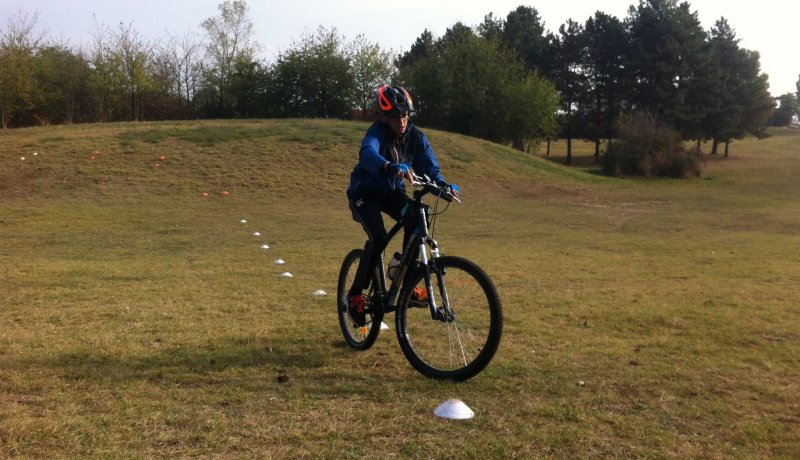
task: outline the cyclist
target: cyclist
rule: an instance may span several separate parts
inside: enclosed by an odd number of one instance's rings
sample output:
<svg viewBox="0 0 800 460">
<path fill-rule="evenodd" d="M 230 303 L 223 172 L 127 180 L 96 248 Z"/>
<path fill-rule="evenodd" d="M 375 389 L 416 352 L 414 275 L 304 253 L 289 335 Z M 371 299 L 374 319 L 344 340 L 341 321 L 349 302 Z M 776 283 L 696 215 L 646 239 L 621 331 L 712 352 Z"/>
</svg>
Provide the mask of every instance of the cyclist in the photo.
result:
<svg viewBox="0 0 800 460">
<path fill-rule="evenodd" d="M 347 297 L 349 312 L 354 321 L 362 326 L 366 323 L 363 291 L 369 287 L 371 276 L 380 259 L 380 255 L 388 244 L 386 231 L 381 213 L 385 213 L 396 221 L 403 220 L 404 230 L 403 248 L 416 227 L 418 216 L 413 212 L 408 212 L 410 207 L 403 180 L 412 181 L 411 170 L 419 174 L 425 174 L 441 185 L 448 185 L 453 194 L 460 193 L 457 185 L 447 183 L 440 172 L 439 164 L 427 138 L 409 119 L 414 112 L 413 100 L 407 90 L 400 86 L 383 85 L 375 92 L 374 103 L 379 118 L 369 127 L 361 143 L 358 162 L 352 172 L 347 194 L 353 219 L 360 223 L 366 232 L 368 240 L 353 283 Z"/>
</svg>

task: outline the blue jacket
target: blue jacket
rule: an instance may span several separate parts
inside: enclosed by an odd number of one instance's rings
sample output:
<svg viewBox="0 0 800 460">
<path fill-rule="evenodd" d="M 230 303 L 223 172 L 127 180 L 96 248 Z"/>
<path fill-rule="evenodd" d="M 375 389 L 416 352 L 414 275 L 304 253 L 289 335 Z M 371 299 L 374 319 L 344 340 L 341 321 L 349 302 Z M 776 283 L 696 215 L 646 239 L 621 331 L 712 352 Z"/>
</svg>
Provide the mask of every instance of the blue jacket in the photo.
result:
<svg viewBox="0 0 800 460">
<path fill-rule="evenodd" d="M 437 182 L 446 182 L 441 174 L 438 161 L 426 136 L 414 125 L 409 123 L 405 133 L 398 138 L 387 124 L 377 120 L 371 125 L 361 143 L 359 155 L 359 160 L 351 174 L 351 178 L 347 193 L 350 200 L 367 193 L 387 193 L 398 188 L 406 188 L 402 178 L 384 175 L 383 167 L 386 162 L 393 163 L 402 163 L 408 165 L 419 175 L 425 174 Z"/>
</svg>

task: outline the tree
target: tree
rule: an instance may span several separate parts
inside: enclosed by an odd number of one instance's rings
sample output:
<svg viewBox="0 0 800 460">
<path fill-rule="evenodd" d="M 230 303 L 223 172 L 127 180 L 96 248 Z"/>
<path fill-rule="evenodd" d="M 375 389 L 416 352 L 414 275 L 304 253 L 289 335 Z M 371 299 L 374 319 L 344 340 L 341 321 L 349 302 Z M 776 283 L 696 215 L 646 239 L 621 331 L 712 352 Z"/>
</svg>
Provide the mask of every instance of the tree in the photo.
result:
<svg viewBox="0 0 800 460">
<path fill-rule="evenodd" d="M 396 60 L 395 65 L 399 68 L 409 67 L 415 64 L 420 60 L 431 57 L 435 54 L 433 34 L 427 29 L 425 29 L 412 45 L 410 50 Z"/>
<path fill-rule="evenodd" d="M 441 54 L 430 31 L 425 29 L 408 51 L 401 57 L 396 60 L 395 64 L 398 69 L 398 79 L 411 89 L 418 122 L 435 126 L 437 121 L 443 120 L 447 113 L 445 87 L 449 84 L 445 75 L 445 71 L 440 64 Z M 426 84 L 417 84 L 422 81 Z"/>
<path fill-rule="evenodd" d="M 142 118 L 142 95 L 155 89 L 151 78 L 154 73 L 153 46 L 150 42 L 141 37 L 139 33 L 133 27 L 132 23 L 126 24 L 120 23 L 116 32 L 112 31 L 110 36 L 114 47 L 111 51 L 113 61 L 118 68 L 114 69 L 118 76 L 118 80 L 122 85 L 121 89 L 127 96 L 129 100 L 129 115 L 131 120 L 139 122 Z"/>
<path fill-rule="evenodd" d="M 251 41 L 254 30 L 253 23 L 247 18 L 248 6 L 244 0 L 228 0 L 218 5 L 219 16 L 208 18 L 202 22 L 201 26 L 205 30 L 208 41 L 206 43 L 206 57 L 208 64 L 204 69 L 204 94 L 207 106 L 214 115 L 231 115 L 233 111 L 236 97 L 231 91 L 231 81 L 236 68 L 245 67 L 252 63 L 256 50 L 256 45 Z"/>
<path fill-rule="evenodd" d="M 287 117 L 348 117 L 353 109 L 361 103 L 354 98 L 355 83 L 351 69 L 351 63 L 343 47 L 343 40 L 335 29 L 328 30 L 320 27 L 316 34 L 307 36 L 300 42 L 292 45 L 289 50 L 280 54 L 270 73 L 271 77 L 270 96 L 272 105 L 278 116 Z"/>
<path fill-rule="evenodd" d="M 118 62 L 118 54 L 114 52 L 112 45 L 111 31 L 105 26 L 95 22 L 95 28 L 92 34 L 93 42 L 89 61 L 93 70 L 91 82 L 92 92 L 96 95 L 95 120 L 102 122 L 108 122 L 120 119 L 126 97 L 122 91 L 124 84 L 121 80 L 120 66 Z"/>
<path fill-rule="evenodd" d="M 600 148 L 601 138 L 610 139 L 616 136 L 617 120 L 625 105 L 624 72 L 624 59 L 627 40 L 622 22 L 617 18 L 598 11 L 594 16 L 588 19 L 585 26 L 586 52 L 586 69 L 589 87 L 583 109 L 587 120 L 586 135 L 595 143 L 595 162 L 600 163 Z"/>
<path fill-rule="evenodd" d="M 777 126 L 786 127 L 790 125 L 793 117 L 798 111 L 798 101 L 796 95 L 792 93 L 787 93 L 777 97 L 778 106 L 776 110 L 774 111 L 772 119 L 772 126 Z"/>
<path fill-rule="evenodd" d="M 414 59 L 401 59 L 400 77 L 415 96 L 415 103 L 418 107 L 418 123 L 503 143 L 510 143 L 522 151 L 551 129 L 558 98 L 553 87 L 534 72 L 529 72 L 519 60 L 515 52 L 503 46 L 499 40 L 482 38 L 467 26 L 457 23 L 429 47 L 427 54 L 417 54 Z M 426 43 L 421 38 L 417 43 Z"/>
<path fill-rule="evenodd" d="M 731 90 L 734 97 L 741 101 L 742 109 L 742 115 L 734 124 L 730 125 L 727 131 L 728 137 L 721 139 L 715 139 L 715 143 L 721 142 L 725 144 L 724 157 L 728 156 L 730 143 L 735 139 L 740 139 L 749 134 L 762 138 L 767 136 L 766 129 L 774 109 L 774 102 L 769 92 L 768 76 L 760 72 L 759 56 L 758 52 L 742 49 L 739 54 L 741 66 L 740 73 L 734 86 Z"/>
<path fill-rule="evenodd" d="M 81 122 L 93 121 L 93 102 L 90 84 L 91 78 L 91 69 L 87 60 L 81 53 L 74 53 L 64 45 L 53 44 L 41 47 L 36 55 L 34 76 L 38 89 L 35 103 L 31 110 L 31 114 L 38 124 Z"/>
<path fill-rule="evenodd" d="M 734 93 L 734 89 L 737 83 L 737 77 L 738 60 L 740 53 L 739 42 L 733 29 L 724 17 L 716 21 L 709 34 L 710 50 L 712 58 L 720 73 L 716 87 L 710 88 L 714 102 L 705 115 L 703 126 L 704 132 L 711 136 L 713 141 L 711 154 L 716 154 L 720 139 L 724 140 L 730 138 L 735 132 L 743 114 L 743 106 Z"/>
<path fill-rule="evenodd" d="M 504 45 L 513 50 L 520 56 L 528 69 L 537 69 L 548 76 L 551 65 L 545 58 L 548 43 L 546 38 L 544 25 L 538 12 L 535 8 L 523 6 L 519 7 L 507 15 L 502 34 L 502 41 Z"/>
<path fill-rule="evenodd" d="M 158 62 L 161 73 L 170 93 L 176 96 L 179 106 L 192 105 L 197 91 L 200 84 L 202 63 L 199 55 L 202 45 L 197 36 L 193 34 L 190 30 L 186 30 L 181 36 L 168 35 L 168 40 L 160 49 Z"/>
<path fill-rule="evenodd" d="M 528 152 L 544 139 L 550 139 L 556 131 L 557 127 L 555 112 L 559 104 L 559 98 L 555 86 L 549 81 L 539 77 L 538 73 L 530 72 L 524 79 L 517 84 L 509 85 L 506 89 L 504 109 L 508 117 L 504 124 L 508 134 L 501 141 L 510 141 L 513 147 L 519 150 Z"/>
<path fill-rule="evenodd" d="M 583 27 L 578 23 L 570 19 L 566 24 L 560 26 L 558 39 L 556 43 L 556 52 L 557 60 L 561 65 L 553 75 L 556 87 L 559 93 L 561 102 L 560 109 L 560 115 L 562 134 L 567 142 L 567 165 L 572 163 L 572 141 L 574 134 L 574 129 L 580 115 L 580 103 L 585 100 L 588 92 L 588 78 L 585 65 L 587 61 L 587 45 Z"/>
<path fill-rule="evenodd" d="M 695 13 L 691 12 L 687 2 L 678 4 L 676 0 L 640 0 L 638 7 L 630 7 L 626 25 L 631 46 L 628 53 L 626 65 L 631 71 L 632 102 L 641 110 L 652 112 L 684 134 L 693 133 L 702 118 L 705 107 L 692 100 L 692 96 L 699 93 L 694 85 L 706 67 L 707 54 L 705 48 L 706 35 Z"/>
<path fill-rule="evenodd" d="M 484 21 L 477 27 L 478 34 L 483 38 L 489 40 L 502 40 L 504 28 L 505 28 L 505 21 L 501 18 L 496 18 L 492 12 L 484 16 Z"/>
<path fill-rule="evenodd" d="M 798 75 L 798 81 L 796 82 L 797 94 L 796 92 L 797 100 L 800 101 L 800 75 Z M 800 112 L 796 115 L 800 116 Z"/>
<path fill-rule="evenodd" d="M 240 60 L 235 63 L 228 87 L 233 99 L 233 116 L 245 118 L 264 116 L 268 114 L 266 99 L 266 93 L 269 83 L 268 71 L 259 62 Z"/>
<path fill-rule="evenodd" d="M 383 51 L 378 44 L 368 42 L 363 35 L 359 35 L 347 46 L 352 75 L 354 80 L 354 92 L 353 99 L 360 109 L 363 117 L 365 117 L 372 103 L 372 95 L 381 84 L 391 82 L 395 73 L 395 69 L 392 59 L 392 53 L 388 51 Z"/>
<path fill-rule="evenodd" d="M 35 65 L 34 56 L 43 40 L 43 34 L 36 32 L 38 13 L 31 16 L 20 14 L 13 16 L 9 19 L 7 31 L 0 38 L 0 93 L 0 119 L 4 130 L 14 123 L 14 118 L 20 111 L 31 108 L 34 104 L 37 90 L 34 77 Z"/>
<path fill-rule="evenodd" d="M 763 136 L 765 127 L 769 120 L 773 104 L 768 92 L 767 77 L 760 72 L 759 54 L 740 48 L 736 34 L 725 18 L 720 18 L 711 29 L 709 41 L 713 68 L 720 74 L 706 90 L 713 103 L 705 115 L 702 128 L 713 140 L 711 153 L 716 154 L 720 143 L 725 143 L 725 155 L 727 156 L 730 142 L 734 139 L 739 139 L 748 134 Z"/>
</svg>

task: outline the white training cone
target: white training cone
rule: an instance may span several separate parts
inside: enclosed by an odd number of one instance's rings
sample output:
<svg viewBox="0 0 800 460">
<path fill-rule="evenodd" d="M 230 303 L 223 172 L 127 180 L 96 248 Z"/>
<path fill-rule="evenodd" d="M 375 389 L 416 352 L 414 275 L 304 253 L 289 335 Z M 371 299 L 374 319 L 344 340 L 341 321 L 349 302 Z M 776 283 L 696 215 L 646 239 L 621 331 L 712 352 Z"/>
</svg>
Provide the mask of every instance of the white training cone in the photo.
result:
<svg viewBox="0 0 800 460">
<path fill-rule="evenodd" d="M 280 259 L 277 259 L 273 262 L 277 265 L 283 265 L 285 264 L 284 260 Z"/>
<path fill-rule="evenodd" d="M 294 276 L 290 273 L 288 272 L 284 272 L 279 276 L 290 278 Z"/>
<path fill-rule="evenodd" d="M 247 222 L 247 221 L 243 219 L 241 220 L 240 221 L 241 224 L 246 224 Z"/>
<path fill-rule="evenodd" d="M 315 296 L 323 296 L 327 295 L 325 291 L 321 289 L 317 290 L 312 294 Z"/>
<path fill-rule="evenodd" d="M 440 405 L 434 410 L 434 414 L 440 417 L 450 419 L 468 419 L 474 417 L 474 412 L 464 403 L 460 400 L 456 399 L 449 399 Z"/>
<path fill-rule="evenodd" d="M 270 249 L 269 248 L 269 246 L 267 244 L 263 244 L 259 247 L 264 250 Z"/>
<path fill-rule="evenodd" d="M 384 322 L 381 322 L 380 330 L 389 330 L 389 326 Z"/>
<path fill-rule="evenodd" d="M 261 233 L 257 231 L 252 234 L 252 235 L 257 237 L 262 235 L 261 234 Z"/>
</svg>

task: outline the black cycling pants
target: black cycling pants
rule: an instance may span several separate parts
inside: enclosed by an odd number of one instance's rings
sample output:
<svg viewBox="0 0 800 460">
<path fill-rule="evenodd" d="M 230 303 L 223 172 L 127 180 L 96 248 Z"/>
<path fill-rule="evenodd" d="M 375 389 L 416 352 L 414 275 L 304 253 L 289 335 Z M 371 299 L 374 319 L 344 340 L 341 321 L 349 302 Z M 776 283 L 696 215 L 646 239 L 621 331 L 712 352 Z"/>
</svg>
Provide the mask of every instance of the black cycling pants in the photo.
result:
<svg viewBox="0 0 800 460">
<path fill-rule="evenodd" d="M 388 193 L 373 192 L 364 194 L 350 201 L 350 207 L 354 219 L 361 224 L 367 234 L 368 239 L 365 248 L 354 282 L 350 289 L 350 293 L 357 294 L 368 288 L 375 268 L 380 261 L 381 254 L 385 249 L 388 243 L 386 229 L 383 221 L 382 212 L 387 214 L 395 221 L 403 220 L 404 228 L 403 248 L 405 248 L 409 237 L 417 225 L 418 216 L 413 212 L 410 200 L 403 189 L 396 189 Z"/>
</svg>

